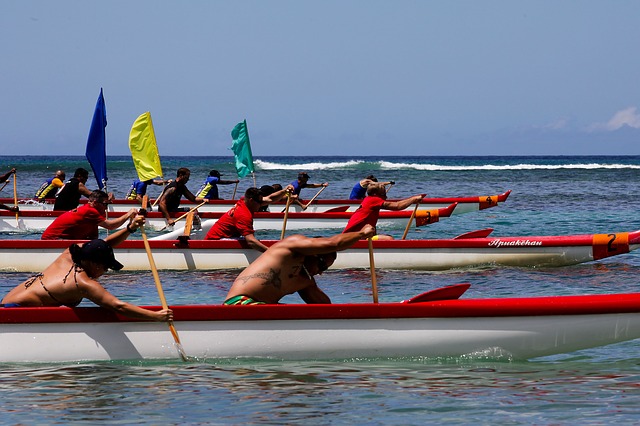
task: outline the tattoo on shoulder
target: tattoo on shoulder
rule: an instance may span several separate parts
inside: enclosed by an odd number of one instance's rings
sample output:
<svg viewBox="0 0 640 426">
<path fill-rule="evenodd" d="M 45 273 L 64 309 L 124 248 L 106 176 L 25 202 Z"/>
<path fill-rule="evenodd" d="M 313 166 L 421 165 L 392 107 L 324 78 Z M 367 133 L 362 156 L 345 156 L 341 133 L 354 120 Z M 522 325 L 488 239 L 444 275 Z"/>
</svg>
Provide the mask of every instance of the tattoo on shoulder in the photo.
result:
<svg viewBox="0 0 640 426">
<path fill-rule="evenodd" d="M 263 286 L 272 286 L 278 289 L 282 288 L 282 282 L 280 276 L 280 272 L 270 268 L 268 272 L 260 272 L 237 278 L 244 283 L 250 280 L 256 278 L 264 280 Z"/>
</svg>

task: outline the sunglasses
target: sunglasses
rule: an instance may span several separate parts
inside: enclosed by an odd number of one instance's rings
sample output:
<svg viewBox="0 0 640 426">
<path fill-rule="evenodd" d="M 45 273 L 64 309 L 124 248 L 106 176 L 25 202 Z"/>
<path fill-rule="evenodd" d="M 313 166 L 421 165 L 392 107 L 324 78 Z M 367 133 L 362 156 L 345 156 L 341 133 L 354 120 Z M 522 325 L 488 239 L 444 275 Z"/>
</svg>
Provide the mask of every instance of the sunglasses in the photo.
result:
<svg viewBox="0 0 640 426">
<path fill-rule="evenodd" d="M 329 266 L 327 261 L 324 257 L 320 255 L 316 255 L 316 258 L 319 272 L 323 272 L 327 270 Z"/>
</svg>

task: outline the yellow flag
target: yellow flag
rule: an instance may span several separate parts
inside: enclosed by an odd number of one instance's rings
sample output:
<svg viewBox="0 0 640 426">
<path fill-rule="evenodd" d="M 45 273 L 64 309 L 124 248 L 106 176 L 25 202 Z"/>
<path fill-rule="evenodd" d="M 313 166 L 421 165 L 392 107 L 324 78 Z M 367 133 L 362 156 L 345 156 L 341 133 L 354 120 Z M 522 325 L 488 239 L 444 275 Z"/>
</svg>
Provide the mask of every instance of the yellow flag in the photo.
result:
<svg viewBox="0 0 640 426">
<path fill-rule="evenodd" d="M 133 160 L 139 179 L 143 181 L 163 176 L 150 112 L 145 112 L 138 117 L 133 124 L 130 132 L 129 145 Z"/>
</svg>

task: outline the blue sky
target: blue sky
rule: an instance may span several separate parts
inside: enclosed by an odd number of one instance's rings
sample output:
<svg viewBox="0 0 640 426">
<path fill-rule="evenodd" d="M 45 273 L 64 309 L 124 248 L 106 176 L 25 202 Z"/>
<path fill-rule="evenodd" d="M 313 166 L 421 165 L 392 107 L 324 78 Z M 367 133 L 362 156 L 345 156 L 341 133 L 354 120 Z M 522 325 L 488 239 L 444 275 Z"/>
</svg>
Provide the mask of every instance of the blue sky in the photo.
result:
<svg viewBox="0 0 640 426">
<path fill-rule="evenodd" d="M 254 155 L 449 155 L 640 154 L 640 1 L 378 1 L 374 0 L 278 1 L 68 1 L 7 0 L 0 2 L 0 118 L 0 155 L 56 154 L 83 155 L 99 88 L 103 87 L 108 116 L 107 149 L 110 155 L 128 155 L 128 136 L 133 121 L 144 111 L 151 111 L 160 155 L 230 155 L 230 131 L 237 122 L 247 119 Z"/>
</svg>

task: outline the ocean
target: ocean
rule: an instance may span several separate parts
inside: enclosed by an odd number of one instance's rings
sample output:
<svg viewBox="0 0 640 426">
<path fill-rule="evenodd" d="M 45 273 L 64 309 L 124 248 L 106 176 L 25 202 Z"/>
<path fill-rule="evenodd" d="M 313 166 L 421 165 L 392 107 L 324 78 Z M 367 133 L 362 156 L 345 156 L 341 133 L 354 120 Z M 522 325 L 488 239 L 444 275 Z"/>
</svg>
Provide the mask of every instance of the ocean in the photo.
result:
<svg viewBox="0 0 640 426">
<path fill-rule="evenodd" d="M 5 423 L 126 424 L 355 424 L 378 425 L 467 424 L 631 424 L 640 422 L 640 340 L 527 361 L 496 358 L 490 354 L 453 358 L 362 359 L 284 362 L 279 360 L 209 359 L 203 362 L 160 361 L 41 364 L 0 364 L 0 401 Z M 254 157 L 256 185 L 292 182 L 300 171 L 309 172 L 311 182 L 330 182 L 320 198 L 347 198 L 353 184 L 370 173 L 382 180 L 396 181 L 388 196 L 398 198 L 426 192 L 431 197 L 491 195 L 513 190 L 507 202 L 495 208 L 456 216 L 425 227 L 411 229 L 408 238 L 442 238 L 490 227 L 494 236 L 560 235 L 621 232 L 640 229 L 640 156 L 421 157 Z M 461 282 L 472 283 L 464 297 L 500 297 L 637 292 L 640 279 L 640 254 L 634 252 L 596 262 L 560 268 L 469 268 L 438 272 L 378 270 L 379 299 L 383 302 L 402 300 L 431 289 Z M 169 305 L 220 303 L 238 270 L 189 272 L 159 272 Z M 90 168 L 84 157 L 29 156 L 20 158 L 0 156 L 0 174 L 16 166 L 19 197 L 31 197 L 44 180 L 61 167 L 70 177 L 76 167 Z M 317 281 L 334 302 L 370 302 L 371 296 L 369 270 L 326 271 Z M 158 305 L 159 301 L 150 272 L 107 273 L 101 280 L 107 289 L 125 301 L 143 305 Z M 212 168 L 220 171 L 224 178 L 235 179 L 233 158 L 227 157 L 161 157 L 165 178 L 173 178 L 178 167 L 191 168 L 190 189 L 195 192 Z M 108 157 L 108 189 L 121 199 L 136 175 L 130 156 Z M 3 294 L 27 277 L 25 273 L 1 272 L 0 290 Z M 231 198 L 235 185 L 220 186 L 222 198 Z M 238 195 L 255 182 L 248 176 L 238 186 Z M 11 183 L 0 192 L 0 197 L 13 197 Z M 295 294 L 282 299 L 284 303 L 301 303 Z M 384 231 L 400 238 L 404 229 L 389 229 Z M 305 188 L 303 195 L 309 200 L 318 190 Z M 309 235 L 327 234 L 327 230 L 309 230 Z M 279 238 L 265 231 L 257 238 Z M 3 234 L 0 238 L 38 238 Z M 159 187 L 150 187 L 152 197 L 160 193 Z M 87 187 L 97 187 L 92 174 Z"/>
</svg>

